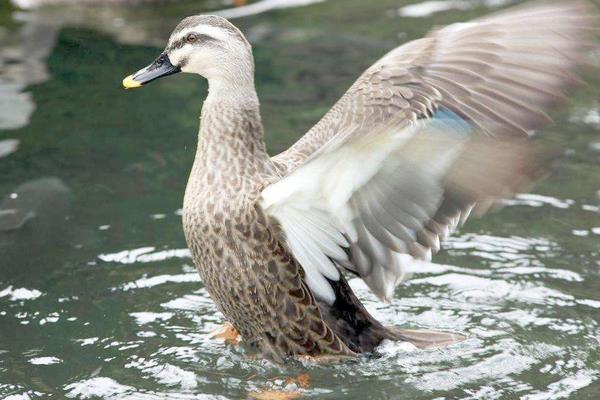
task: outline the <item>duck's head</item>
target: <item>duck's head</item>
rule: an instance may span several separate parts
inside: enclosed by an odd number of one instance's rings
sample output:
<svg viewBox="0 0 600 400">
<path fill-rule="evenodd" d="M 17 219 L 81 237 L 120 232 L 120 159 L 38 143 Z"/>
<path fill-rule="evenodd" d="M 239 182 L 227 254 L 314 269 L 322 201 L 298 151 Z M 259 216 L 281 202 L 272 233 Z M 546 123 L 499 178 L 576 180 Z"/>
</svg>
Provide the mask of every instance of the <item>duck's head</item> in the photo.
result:
<svg viewBox="0 0 600 400">
<path fill-rule="evenodd" d="M 209 83 L 226 83 L 233 84 L 249 80 L 253 82 L 254 67 L 251 46 L 238 28 L 222 17 L 209 15 L 199 15 L 185 18 L 177 26 L 172 33 L 165 49 L 151 64 L 124 79 L 122 84 L 126 89 L 139 87 L 156 79 L 180 72 L 199 74 L 209 80 Z"/>
</svg>

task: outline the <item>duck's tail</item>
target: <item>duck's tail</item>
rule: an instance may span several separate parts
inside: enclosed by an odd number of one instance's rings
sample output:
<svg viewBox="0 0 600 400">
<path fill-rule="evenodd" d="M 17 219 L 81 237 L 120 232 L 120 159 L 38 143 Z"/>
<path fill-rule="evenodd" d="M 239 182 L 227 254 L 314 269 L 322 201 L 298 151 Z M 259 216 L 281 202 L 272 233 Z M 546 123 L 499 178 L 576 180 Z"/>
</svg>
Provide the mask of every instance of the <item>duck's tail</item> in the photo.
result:
<svg viewBox="0 0 600 400">
<path fill-rule="evenodd" d="M 341 277 L 338 281 L 330 281 L 335 293 L 335 302 L 330 305 L 323 302 L 318 302 L 324 320 L 340 339 L 353 351 L 357 353 L 366 353 L 373 352 L 378 345 L 384 340 L 401 341 L 409 342 L 421 349 L 441 347 L 462 341 L 466 337 L 454 333 L 414 329 L 404 329 L 396 326 L 388 327 L 384 326 L 367 311 L 355 295 L 345 279 Z"/>
<path fill-rule="evenodd" d="M 454 333 L 430 330 L 412 329 L 405 329 L 395 326 L 385 328 L 389 333 L 388 340 L 403 341 L 409 342 L 418 348 L 424 349 L 443 347 L 466 340 L 465 336 Z"/>
</svg>

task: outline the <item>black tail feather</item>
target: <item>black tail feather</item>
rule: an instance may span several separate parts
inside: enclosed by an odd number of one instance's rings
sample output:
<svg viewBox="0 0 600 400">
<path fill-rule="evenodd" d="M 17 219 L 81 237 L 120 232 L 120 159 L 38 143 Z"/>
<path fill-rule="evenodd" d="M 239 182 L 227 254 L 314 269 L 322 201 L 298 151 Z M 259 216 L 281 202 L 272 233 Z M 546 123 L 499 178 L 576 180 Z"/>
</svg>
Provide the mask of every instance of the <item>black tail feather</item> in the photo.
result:
<svg viewBox="0 0 600 400">
<path fill-rule="evenodd" d="M 344 277 L 340 276 L 338 281 L 329 281 L 334 290 L 336 299 L 332 305 L 322 302 L 318 302 L 324 319 L 337 336 L 353 351 L 359 353 L 366 353 L 373 352 L 378 345 L 385 339 L 410 342 L 419 348 L 426 348 L 441 347 L 464 340 L 463 336 L 456 334 L 443 332 L 412 329 L 404 329 L 397 327 L 385 327 L 372 316 L 365 308 L 355 295 Z"/>
</svg>

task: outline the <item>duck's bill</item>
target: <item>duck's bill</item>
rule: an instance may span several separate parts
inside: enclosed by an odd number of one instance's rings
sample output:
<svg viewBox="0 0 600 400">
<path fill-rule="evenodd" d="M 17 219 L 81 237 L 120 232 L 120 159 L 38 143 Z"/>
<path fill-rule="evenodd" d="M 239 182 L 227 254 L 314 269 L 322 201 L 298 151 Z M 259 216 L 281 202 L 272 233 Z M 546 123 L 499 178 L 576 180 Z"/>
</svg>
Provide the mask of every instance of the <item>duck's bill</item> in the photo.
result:
<svg viewBox="0 0 600 400">
<path fill-rule="evenodd" d="M 129 89 L 141 87 L 141 86 L 159 78 L 177 73 L 181 71 L 179 67 L 173 65 L 169 59 L 168 54 L 163 53 L 151 64 L 135 73 L 126 77 L 122 82 L 125 89 Z"/>
</svg>

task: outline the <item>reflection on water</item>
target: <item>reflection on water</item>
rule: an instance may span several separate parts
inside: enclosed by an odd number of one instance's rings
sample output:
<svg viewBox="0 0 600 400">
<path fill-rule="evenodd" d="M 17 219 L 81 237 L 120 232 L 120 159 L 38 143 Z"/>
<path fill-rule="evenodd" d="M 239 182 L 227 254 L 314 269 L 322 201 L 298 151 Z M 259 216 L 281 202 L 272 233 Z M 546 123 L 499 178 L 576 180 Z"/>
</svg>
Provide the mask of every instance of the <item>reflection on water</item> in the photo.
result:
<svg viewBox="0 0 600 400">
<path fill-rule="evenodd" d="M 188 249 L 172 249 L 160 251 L 154 251 L 155 247 L 150 246 L 131 250 L 124 250 L 116 253 L 108 254 L 101 254 L 97 257 L 104 262 L 116 262 L 126 264 L 160 261 L 170 258 L 176 257 L 181 258 L 191 258 L 191 255 Z"/>
<path fill-rule="evenodd" d="M 474 387 L 465 398 L 500 398 L 511 393 L 525 393 L 542 398 L 558 391 L 571 393 L 594 382 L 597 373 L 586 364 L 586 354 L 597 346 L 598 321 L 588 318 L 573 318 L 570 308 L 593 314 L 600 306 L 600 301 L 571 294 L 560 289 L 560 282 L 571 284 L 584 281 L 585 277 L 577 271 L 545 266 L 561 249 L 547 239 L 493 236 L 469 233 L 452 238 L 446 245 L 455 258 L 465 260 L 465 266 L 434 264 L 426 266 L 399 291 L 398 299 L 387 306 L 376 300 L 360 279 L 349 282 L 365 302 L 368 309 L 385 323 L 455 330 L 469 335 L 465 342 L 441 350 L 419 351 L 403 343 L 384 343 L 375 358 L 365 358 L 357 363 L 310 367 L 313 385 L 305 394 L 315 396 L 329 393 L 335 398 L 330 381 L 319 377 L 325 373 L 340 382 L 354 381 L 340 390 L 359 398 L 384 371 L 390 388 L 397 384 L 417 393 L 464 391 L 468 387 Z M 138 264 L 152 263 L 150 270 L 140 269 L 135 280 L 123 283 L 110 289 L 126 296 L 117 301 L 132 305 L 120 319 L 132 327 L 120 335 L 98 326 L 87 330 L 95 336 L 70 338 L 84 352 L 97 354 L 111 371 L 117 364 L 126 371 L 120 381 L 113 375 L 104 376 L 101 370 L 65 385 L 63 389 L 67 397 L 82 398 L 101 396 L 115 398 L 206 398 L 197 394 L 224 390 L 230 394 L 268 388 L 291 390 L 280 376 L 294 373 L 297 367 L 282 368 L 245 358 L 243 349 L 232 349 L 207 337 L 222 319 L 203 288 L 198 288 L 198 278 L 192 266 L 182 266 L 178 273 L 162 274 L 160 264 L 167 260 L 179 260 L 177 253 L 166 251 L 164 257 Z M 24 311 L 24 296 L 11 298 L 10 314 L 22 323 L 41 325 L 73 319 L 83 330 L 94 322 L 81 316 L 82 305 L 92 300 L 83 296 L 60 300 L 61 312 L 33 313 Z M 27 363 L 35 365 L 66 364 L 58 354 L 35 354 Z M 130 384 L 139 380 L 169 391 L 147 390 Z M 105 263 L 133 265 L 120 256 Z M 576 351 L 565 347 L 565 343 L 579 341 Z M 540 374 L 551 384 L 546 388 L 539 385 Z M 469 267 L 468 259 L 475 260 L 478 268 Z M 27 300 L 34 301 L 43 294 L 38 293 Z M 153 251 L 146 247 L 138 256 Z M 479 385 L 483 380 L 490 385 Z M 16 294 L 16 290 L 4 290 Z"/>
<path fill-rule="evenodd" d="M 447 11 L 454 10 L 466 11 L 475 8 L 485 6 L 489 8 L 501 7 L 516 2 L 513 0 L 431 0 L 418 3 L 406 5 L 398 9 L 398 16 L 420 18 L 432 16 L 434 14 Z"/>
<path fill-rule="evenodd" d="M 582 122 L 586 124 L 590 125 L 596 128 L 600 128 L 600 108 L 596 106 L 592 108 L 584 108 L 576 109 L 572 115 L 570 119 L 573 122 Z"/>
<path fill-rule="evenodd" d="M 528 194 L 525 193 L 521 194 L 517 194 L 514 199 L 508 199 L 503 201 L 504 204 L 509 205 L 525 205 L 533 207 L 540 207 L 544 205 L 549 205 L 557 208 L 564 209 L 568 208 L 575 203 L 572 199 L 567 199 L 563 200 L 548 196 L 536 194 Z"/>
<path fill-rule="evenodd" d="M 128 0 L 74 0 L 12 0 L 16 6 L 30 11 L 13 11 L 13 19 L 21 25 L 16 31 L 0 30 L 0 129 L 16 129 L 26 126 L 35 108 L 35 104 L 30 93 L 26 91 L 26 87 L 46 81 L 49 77 L 46 65 L 47 58 L 54 48 L 60 30 L 69 27 L 81 27 L 92 28 L 112 36 L 120 43 L 147 45 L 163 45 L 172 28 L 181 18 L 180 14 L 167 15 L 148 13 L 139 19 L 139 7 L 127 7 Z M 213 1 L 214 12 L 233 17 L 237 17 L 261 13 L 269 10 L 304 5 L 323 0 L 265 0 L 246 6 L 230 9 L 220 9 L 232 5 L 228 0 Z M 159 3 L 165 0 L 144 0 L 148 3 L 155 2 Z"/>
<path fill-rule="evenodd" d="M 571 150 L 558 157 L 552 177 L 530 191 L 505 201 L 503 209 L 482 219 L 472 219 L 458 234 L 448 239 L 434 263 L 421 263 L 412 272 L 413 278 L 399 288 L 392 304 L 379 303 L 358 278 L 349 282 L 372 313 L 386 324 L 456 331 L 466 335 L 468 340 L 443 349 L 423 351 L 403 343 L 384 343 L 374 355 L 338 365 L 290 364 L 282 367 L 248 357 L 243 346 L 234 348 L 208 336 L 223 321 L 193 267 L 181 230 L 181 197 L 193 155 L 198 108 L 206 87 L 195 78 L 178 76 L 133 93 L 120 91 L 118 84 L 123 75 L 154 57 L 180 16 L 230 7 L 227 1 L 181 2 L 160 6 L 94 8 L 75 6 L 16 11 L 0 3 L 0 16 L 12 24 L 1 30 L 0 88 L 13 97 L 10 110 L 0 105 L 4 131 L 0 129 L 0 245 L 0 281 L 0 398 L 21 399 L 44 397 L 87 399 L 238 399 L 260 390 L 278 390 L 311 398 L 402 399 L 596 398 L 600 375 L 600 274 L 600 185 L 600 164 L 597 90 L 584 91 L 574 99 L 573 107 L 542 135 Z M 264 0 L 237 9 L 248 15 L 235 20 L 253 40 L 257 64 L 257 82 L 271 151 L 283 149 L 320 117 L 366 65 L 403 38 L 419 38 L 430 25 L 459 20 L 503 6 L 503 1 L 445 2 L 453 13 L 436 12 L 439 2 L 337 0 L 293 2 L 304 7 L 249 12 L 281 2 Z M 288 379 L 307 372 L 311 384 L 307 389 Z M 600 76 L 588 76 L 592 89 L 600 88 Z"/>
<path fill-rule="evenodd" d="M 232 19 L 250 16 L 274 10 L 310 5 L 310 4 L 322 2 L 326 0 L 262 0 L 235 8 L 231 8 L 224 10 L 219 10 L 214 13 L 228 19 Z"/>
<path fill-rule="evenodd" d="M 18 139 L 3 139 L 5 140 L 0 140 L 0 158 L 7 156 L 12 153 L 16 151 L 18 149 L 19 141 Z"/>
<path fill-rule="evenodd" d="M 13 13 L 13 17 L 21 26 L 15 31 L 0 31 L 0 89 L 0 129 L 16 129 L 28 125 L 30 116 L 35 109 L 35 104 L 30 93 L 25 90 L 28 86 L 46 81 L 49 77 L 46 65 L 47 58 L 54 48 L 58 34 L 63 27 L 72 26 L 94 26 L 111 33 L 124 42 L 142 44 L 151 43 L 153 39 L 157 42 L 162 37 L 152 36 L 145 28 L 135 23 L 124 23 L 126 17 L 132 16 L 132 10 L 120 8 L 92 9 L 74 6 L 68 10 L 53 8 Z M 26 3 L 19 6 L 30 5 Z"/>
<path fill-rule="evenodd" d="M 31 94 L 24 91 L 27 86 L 45 81 L 48 76 L 45 64 L 45 60 L 53 47 L 56 30 L 48 27 L 45 23 L 37 24 L 27 21 L 28 14 L 15 13 L 14 17 L 25 25 L 13 32 L 5 30 L 0 31 L 0 78 L 0 129 L 16 129 L 27 125 L 29 118 L 35 107 Z"/>
<path fill-rule="evenodd" d="M 43 294 L 36 289 L 18 288 L 13 289 L 13 286 L 8 286 L 0 292 L 0 298 L 8 296 L 10 301 L 31 300 L 39 297 Z"/>
<path fill-rule="evenodd" d="M 60 258 L 57 252 L 69 247 L 68 240 L 71 231 L 68 223 L 72 206 L 72 192 L 61 179 L 54 177 L 47 177 L 30 180 L 11 190 L 0 203 L 0 260 L 0 281 L 17 283 L 23 281 L 29 281 L 30 276 L 40 273 L 45 274 L 49 273 L 52 268 L 52 264 L 56 257 Z"/>
</svg>

